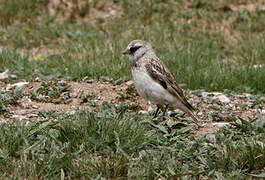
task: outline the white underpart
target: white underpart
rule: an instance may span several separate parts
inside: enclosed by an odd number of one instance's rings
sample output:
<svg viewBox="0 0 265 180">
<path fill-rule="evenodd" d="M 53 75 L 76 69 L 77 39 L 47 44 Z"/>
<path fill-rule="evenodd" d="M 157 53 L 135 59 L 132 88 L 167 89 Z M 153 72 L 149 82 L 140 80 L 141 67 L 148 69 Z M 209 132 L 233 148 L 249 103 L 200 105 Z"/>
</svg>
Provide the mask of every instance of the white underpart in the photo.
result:
<svg viewBox="0 0 265 180">
<path fill-rule="evenodd" d="M 143 66 L 142 68 L 138 68 L 132 69 L 132 74 L 135 86 L 137 90 L 137 91 L 140 95 L 141 96 L 150 101 L 154 104 L 164 105 L 166 104 L 170 104 L 172 105 L 176 103 L 176 98 L 173 96 L 165 89 L 158 83 L 151 78 L 148 73 Z"/>
</svg>

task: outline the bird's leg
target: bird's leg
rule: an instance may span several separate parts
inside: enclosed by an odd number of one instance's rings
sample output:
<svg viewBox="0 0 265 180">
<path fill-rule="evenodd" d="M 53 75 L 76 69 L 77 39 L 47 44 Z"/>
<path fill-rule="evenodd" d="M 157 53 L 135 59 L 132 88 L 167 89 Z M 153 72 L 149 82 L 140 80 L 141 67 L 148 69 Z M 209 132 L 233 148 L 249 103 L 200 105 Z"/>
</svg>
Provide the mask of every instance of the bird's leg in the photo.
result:
<svg viewBox="0 0 265 180">
<path fill-rule="evenodd" d="M 155 113 L 153 117 L 154 118 L 156 118 L 158 114 L 160 107 L 161 106 L 157 105 L 157 108 Z"/>
<path fill-rule="evenodd" d="M 163 112 L 162 117 L 164 117 L 168 108 L 169 105 L 167 104 Z"/>
</svg>

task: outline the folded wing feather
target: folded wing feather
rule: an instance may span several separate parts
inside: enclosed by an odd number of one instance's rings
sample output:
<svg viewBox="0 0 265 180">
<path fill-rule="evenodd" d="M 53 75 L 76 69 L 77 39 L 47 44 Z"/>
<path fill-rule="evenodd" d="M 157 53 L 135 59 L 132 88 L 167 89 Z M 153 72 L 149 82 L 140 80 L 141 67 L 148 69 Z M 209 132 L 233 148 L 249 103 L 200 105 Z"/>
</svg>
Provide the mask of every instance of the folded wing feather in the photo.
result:
<svg viewBox="0 0 265 180">
<path fill-rule="evenodd" d="M 158 58 L 154 59 L 154 57 L 150 62 L 145 65 L 145 67 L 149 75 L 151 76 L 153 80 L 159 83 L 163 88 L 168 90 L 169 94 L 170 93 L 181 101 L 188 109 L 193 110 L 195 110 L 194 109 L 190 103 L 186 99 L 182 90 L 175 81 L 172 75 L 165 66 L 162 61 L 161 62 Z"/>
</svg>

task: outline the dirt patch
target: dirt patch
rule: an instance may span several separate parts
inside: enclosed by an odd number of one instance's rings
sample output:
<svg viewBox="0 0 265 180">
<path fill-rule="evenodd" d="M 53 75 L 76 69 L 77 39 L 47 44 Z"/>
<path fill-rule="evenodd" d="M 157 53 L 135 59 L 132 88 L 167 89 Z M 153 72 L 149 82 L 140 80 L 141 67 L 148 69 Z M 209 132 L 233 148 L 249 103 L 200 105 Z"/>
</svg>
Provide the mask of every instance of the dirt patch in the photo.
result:
<svg viewBox="0 0 265 180">
<path fill-rule="evenodd" d="M 59 19 L 64 20 L 74 20 L 78 22 L 85 22 L 89 20 L 92 20 L 96 18 L 104 18 L 120 16 L 122 13 L 122 9 L 120 3 L 115 3 L 115 1 L 98 1 L 90 0 L 86 1 L 82 0 L 53 0 L 48 3 L 47 8 L 49 15 L 53 16 L 57 16 Z"/>
<path fill-rule="evenodd" d="M 202 125 L 200 129 L 193 134 L 196 136 L 200 136 L 206 134 L 212 134 L 216 132 L 220 127 L 219 127 L 215 125 L 211 122 L 210 123 L 206 123 Z"/>
<path fill-rule="evenodd" d="M 33 97 L 33 92 L 43 87 L 42 82 L 31 82 L 23 88 L 23 98 L 20 99 L 18 105 L 9 107 L 9 111 L 1 115 L 0 118 L 4 119 L 11 122 L 15 119 L 24 120 L 39 120 L 43 111 L 45 112 L 54 111 L 60 113 L 74 113 L 79 110 L 83 110 L 87 109 L 97 111 L 100 106 L 105 102 L 106 102 L 117 107 L 121 104 L 134 105 L 138 106 L 137 110 L 126 110 L 126 113 L 146 113 L 149 111 L 155 112 L 155 105 L 151 105 L 145 100 L 137 94 L 132 81 L 118 85 L 107 82 L 96 81 L 91 83 L 85 82 L 63 82 L 68 86 L 70 86 L 68 94 L 71 100 L 69 103 L 59 102 L 55 103 L 51 102 L 42 102 Z M 202 121 L 206 120 L 208 122 L 199 124 L 203 126 L 199 130 L 195 132 L 195 136 L 206 134 L 211 134 L 221 127 L 223 122 L 232 122 L 238 118 L 249 119 L 257 119 L 258 114 L 264 115 L 265 113 L 264 107 L 265 101 L 265 96 L 257 96 L 245 93 L 243 94 L 233 94 L 231 93 L 225 94 L 217 92 L 205 92 L 201 90 L 196 90 L 194 91 L 185 91 L 188 101 L 197 109 L 196 113 Z M 176 110 L 178 117 L 185 118 L 190 118 L 180 111 Z M 92 97 L 92 103 L 84 103 L 84 97 Z M 6 89 L 6 87 L 11 85 L 1 82 L 2 90 Z M 218 99 L 219 95 L 226 99 Z M 213 123 L 220 123 L 221 124 L 215 124 Z"/>
<path fill-rule="evenodd" d="M 265 2 L 261 0 L 259 1 L 251 2 L 247 4 L 239 4 L 235 5 L 233 4 L 229 5 L 229 8 L 233 11 L 242 11 L 246 10 L 251 12 L 256 10 L 257 9 L 261 10 L 265 10 Z"/>
<path fill-rule="evenodd" d="M 114 85 L 108 82 L 102 82 L 98 81 L 93 83 L 79 82 L 81 83 L 75 82 L 67 82 L 71 87 L 71 93 L 74 97 L 72 102 L 68 104 L 62 104 L 46 103 L 33 101 L 29 98 L 22 101 L 26 106 L 31 106 L 39 107 L 36 109 L 40 111 L 45 110 L 45 111 L 54 110 L 64 112 L 66 111 L 86 109 L 96 109 L 96 107 L 92 107 L 83 103 L 81 99 L 85 95 L 89 94 L 94 96 L 98 106 L 100 106 L 103 102 L 107 102 L 111 104 L 127 103 L 131 104 L 135 102 L 140 104 L 140 109 L 145 109 L 148 107 L 148 103 L 143 99 L 137 95 L 126 98 L 122 98 L 120 94 L 126 94 L 126 89 L 129 87 L 125 84 L 119 85 L 121 86 Z M 31 94 L 34 89 L 41 87 L 41 82 L 31 82 L 24 90 L 25 94 L 29 97 Z"/>
</svg>

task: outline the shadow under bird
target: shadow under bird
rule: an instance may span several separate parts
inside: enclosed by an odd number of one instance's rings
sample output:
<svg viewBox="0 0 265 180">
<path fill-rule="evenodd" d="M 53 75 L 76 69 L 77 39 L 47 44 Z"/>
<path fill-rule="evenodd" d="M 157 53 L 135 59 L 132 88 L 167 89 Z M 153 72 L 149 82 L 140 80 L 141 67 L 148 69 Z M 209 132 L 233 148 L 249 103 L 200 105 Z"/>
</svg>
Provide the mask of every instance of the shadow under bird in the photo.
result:
<svg viewBox="0 0 265 180">
<path fill-rule="evenodd" d="M 168 108 L 172 110 L 179 109 L 190 115 L 196 122 L 198 119 L 194 113 L 194 109 L 192 105 L 186 99 L 182 90 L 178 85 L 170 72 L 164 64 L 156 55 L 150 43 L 142 40 L 132 40 L 127 47 L 123 52 L 123 54 L 128 56 L 128 57 L 131 62 L 131 70 L 134 84 L 139 95 L 143 97 L 152 103 L 157 105 L 157 109 L 154 115 L 154 119 L 157 116 L 160 109 L 164 104 L 166 106 L 162 115 L 163 118 Z"/>
</svg>

